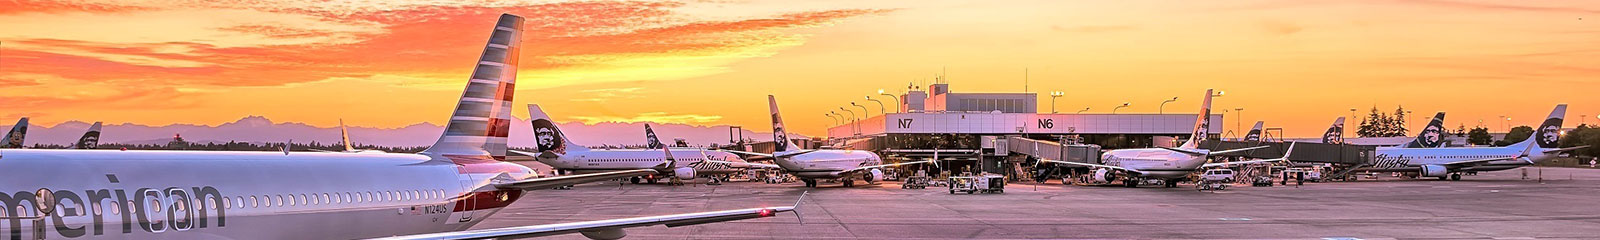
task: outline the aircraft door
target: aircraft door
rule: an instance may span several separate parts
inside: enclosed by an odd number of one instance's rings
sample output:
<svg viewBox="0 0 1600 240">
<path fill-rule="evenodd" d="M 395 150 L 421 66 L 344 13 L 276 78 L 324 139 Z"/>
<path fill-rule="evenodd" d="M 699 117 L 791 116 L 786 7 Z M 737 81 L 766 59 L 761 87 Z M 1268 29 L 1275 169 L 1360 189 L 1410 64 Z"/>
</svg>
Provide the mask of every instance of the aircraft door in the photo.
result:
<svg viewBox="0 0 1600 240">
<path fill-rule="evenodd" d="M 450 219 L 446 221 L 446 224 L 458 224 L 472 222 L 475 216 L 474 211 L 470 209 L 475 209 L 476 195 L 474 191 L 476 188 L 476 181 L 472 174 L 461 173 L 457 175 L 458 177 L 458 182 L 460 189 L 460 195 L 456 196 L 455 200 L 456 204 L 455 209 L 463 209 L 463 211 L 452 211 Z"/>
</svg>

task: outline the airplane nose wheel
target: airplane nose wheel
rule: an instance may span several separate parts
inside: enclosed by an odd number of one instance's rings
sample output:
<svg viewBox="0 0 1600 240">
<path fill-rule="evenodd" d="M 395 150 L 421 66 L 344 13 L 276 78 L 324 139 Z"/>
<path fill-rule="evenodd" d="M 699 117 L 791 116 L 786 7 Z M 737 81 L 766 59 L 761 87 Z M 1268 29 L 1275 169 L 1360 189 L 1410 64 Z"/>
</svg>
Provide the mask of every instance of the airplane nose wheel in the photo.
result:
<svg viewBox="0 0 1600 240">
<path fill-rule="evenodd" d="M 1454 173 L 1449 176 L 1451 181 L 1457 181 L 1461 180 L 1461 174 L 1459 173 Z"/>
</svg>

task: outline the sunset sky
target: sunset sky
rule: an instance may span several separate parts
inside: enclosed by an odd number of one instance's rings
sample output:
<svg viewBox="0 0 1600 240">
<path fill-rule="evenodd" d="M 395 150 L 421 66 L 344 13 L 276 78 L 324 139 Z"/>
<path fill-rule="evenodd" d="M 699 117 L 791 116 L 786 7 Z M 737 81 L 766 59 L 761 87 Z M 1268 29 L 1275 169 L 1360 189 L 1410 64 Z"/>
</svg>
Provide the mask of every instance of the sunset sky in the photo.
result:
<svg viewBox="0 0 1600 240">
<path fill-rule="evenodd" d="M 1244 126 L 1261 119 L 1292 137 L 1317 136 L 1335 117 L 1350 115 L 1348 108 L 1392 110 L 1400 104 L 1422 116 L 1446 110 L 1448 126 L 1485 124 L 1501 132 L 1499 116 L 1511 116 L 1513 125 L 1531 125 L 1558 103 L 1570 103 L 1568 128 L 1583 114 L 1592 125 L 1600 118 L 1600 1 L 1508 1 L 1486 2 L 1431 0 L 1381 1 L 927 1 L 495 1 L 473 2 L 337 1 L 0 1 L 0 125 L 28 115 L 34 124 L 51 125 L 71 120 L 162 125 L 174 123 L 217 124 L 253 115 L 320 126 L 334 126 L 340 118 L 355 126 L 394 127 L 446 120 L 499 13 L 513 13 L 527 18 L 515 106 L 537 102 L 561 121 L 643 121 L 715 125 L 743 125 L 752 130 L 767 131 L 766 94 L 777 94 L 791 130 L 818 136 L 832 120 L 822 114 L 883 89 L 897 93 L 914 81 L 925 81 L 944 70 L 955 92 L 1016 92 L 1024 89 L 1024 68 L 1029 72 L 1028 91 L 1066 91 L 1057 104 L 1062 112 L 1105 112 L 1125 101 L 1132 106 L 1119 112 L 1155 112 L 1160 101 L 1177 96 L 1167 112 L 1193 112 L 1206 87 L 1229 92 L 1216 103 L 1218 109 L 1243 108 Z M 1041 98 L 1040 112 L 1050 112 L 1048 96 Z M 1238 115 L 1229 112 L 1225 126 L 1232 128 Z"/>
</svg>

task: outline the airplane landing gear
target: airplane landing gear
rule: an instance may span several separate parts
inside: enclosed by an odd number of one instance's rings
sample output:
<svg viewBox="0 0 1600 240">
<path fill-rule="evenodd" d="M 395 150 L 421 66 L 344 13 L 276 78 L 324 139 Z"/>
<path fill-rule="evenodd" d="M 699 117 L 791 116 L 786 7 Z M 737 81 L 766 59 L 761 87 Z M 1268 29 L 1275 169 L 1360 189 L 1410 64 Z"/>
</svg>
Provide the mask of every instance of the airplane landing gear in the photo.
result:
<svg viewBox="0 0 1600 240">
<path fill-rule="evenodd" d="M 638 184 L 641 182 L 641 178 L 639 177 L 632 177 L 630 180 L 632 184 Z"/>
<path fill-rule="evenodd" d="M 1169 188 L 1173 188 L 1177 187 L 1178 183 L 1178 182 L 1175 178 L 1174 180 L 1170 180 L 1164 181 L 1165 185 L 1165 187 Z"/>
<path fill-rule="evenodd" d="M 653 178 L 647 178 L 646 181 L 649 184 L 655 184 L 659 181 L 657 179 Z"/>
<path fill-rule="evenodd" d="M 1454 173 L 1449 176 L 1451 181 L 1457 181 L 1461 180 L 1462 173 Z"/>
<path fill-rule="evenodd" d="M 1137 188 L 1140 180 L 1136 179 L 1128 178 L 1127 179 L 1123 179 L 1123 181 L 1124 187 L 1131 188 Z"/>
<path fill-rule="evenodd" d="M 842 179 L 842 183 L 844 187 L 853 187 L 854 185 L 854 179 L 850 179 L 846 178 L 848 179 Z"/>
<path fill-rule="evenodd" d="M 817 181 L 813 179 L 801 179 L 801 180 L 805 185 L 805 186 L 809 188 L 813 188 L 817 187 Z"/>
</svg>

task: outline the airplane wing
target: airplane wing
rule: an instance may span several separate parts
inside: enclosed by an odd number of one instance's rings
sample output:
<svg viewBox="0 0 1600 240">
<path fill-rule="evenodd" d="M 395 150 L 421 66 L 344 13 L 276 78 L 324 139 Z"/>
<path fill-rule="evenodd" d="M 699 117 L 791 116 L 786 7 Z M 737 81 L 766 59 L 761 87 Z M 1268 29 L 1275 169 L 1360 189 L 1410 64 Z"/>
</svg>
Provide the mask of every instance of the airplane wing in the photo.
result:
<svg viewBox="0 0 1600 240">
<path fill-rule="evenodd" d="M 1254 147 L 1250 147 L 1234 149 L 1219 151 L 1214 151 L 1209 153 L 1210 155 L 1214 155 L 1230 153 L 1237 152 L 1253 150 L 1265 148 L 1269 147 L 1271 146 L 1258 146 Z"/>
<path fill-rule="evenodd" d="M 627 228 L 660 225 L 675 227 L 776 216 L 777 213 L 792 212 L 799 206 L 800 200 L 792 206 L 768 207 L 655 216 L 539 225 L 452 232 L 389 237 L 380 239 L 507 239 L 540 237 L 565 234 L 578 233 L 594 239 L 609 239 L 620 238 L 626 235 L 622 229 Z M 801 197 L 803 202 L 804 192 Z"/>
<path fill-rule="evenodd" d="M 1589 147 L 1588 145 L 1583 145 L 1585 146 L 1578 146 L 1574 147 L 1562 148 L 1548 150 L 1544 150 L 1543 153 L 1554 153 L 1571 151 L 1579 149 L 1581 149 Z"/>
<path fill-rule="evenodd" d="M 1225 167 L 1235 165 L 1247 164 L 1269 162 L 1288 161 L 1288 157 L 1291 155 L 1294 150 L 1296 143 L 1291 142 L 1291 144 L 1282 157 L 1273 159 L 1263 159 L 1244 161 L 1231 162 L 1219 163 L 1207 163 L 1202 165 L 1203 168 L 1216 167 Z"/>
<path fill-rule="evenodd" d="M 522 180 L 508 183 L 497 184 L 493 186 L 500 189 L 517 189 L 528 190 L 549 189 L 554 187 L 571 185 L 599 181 L 622 178 L 659 174 L 658 171 L 651 169 L 638 169 L 634 170 L 630 170 L 561 176 L 544 178 L 538 178 Z"/>
<path fill-rule="evenodd" d="M 752 167 L 757 168 L 777 169 L 781 169 L 781 167 L 777 165 L 773 164 L 747 163 L 749 162 L 744 163 L 732 162 L 727 161 L 711 160 L 701 160 L 707 162 L 730 164 L 746 164 Z"/>
<path fill-rule="evenodd" d="M 915 164 L 931 163 L 937 160 L 925 160 L 927 161 L 910 162 L 889 164 L 885 164 L 868 166 L 864 166 L 848 169 L 843 170 L 840 172 L 847 172 L 861 170 L 866 169 L 886 167 Z"/>
<path fill-rule="evenodd" d="M 1521 159 L 1529 156 L 1529 153 L 1536 144 L 1528 144 L 1528 147 L 1519 155 L 1511 157 L 1502 157 L 1478 159 L 1465 160 L 1450 162 L 1441 164 L 1453 169 L 1455 168 L 1466 167 L 1466 165 L 1475 165 L 1487 162 L 1509 160 Z M 1524 160 L 1532 164 L 1532 160 Z"/>
<path fill-rule="evenodd" d="M 1054 160 L 1040 159 L 1039 161 L 1072 165 L 1092 167 L 1096 167 L 1112 169 L 1143 174 L 1144 172 L 1132 169 L 1115 166 L 1096 164 L 1083 163 L 1062 161 Z"/>
</svg>

